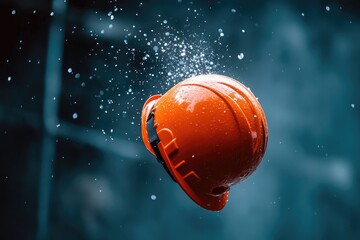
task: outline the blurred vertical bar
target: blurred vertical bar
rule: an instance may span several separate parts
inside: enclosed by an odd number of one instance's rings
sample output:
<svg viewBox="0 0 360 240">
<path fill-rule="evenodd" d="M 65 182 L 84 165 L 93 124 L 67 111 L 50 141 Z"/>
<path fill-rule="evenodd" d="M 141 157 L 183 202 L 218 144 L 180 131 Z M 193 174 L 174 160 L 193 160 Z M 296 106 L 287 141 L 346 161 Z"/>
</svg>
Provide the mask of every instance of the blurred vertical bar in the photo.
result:
<svg viewBox="0 0 360 240">
<path fill-rule="evenodd" d="M 40 240 L 48 239 L 49 229 L 48 219 L 49 215 L 50 200 L 53 165 L 56 155 L 55 136 L 58 122 L 58 112 L 61 88 L 62 68 L 62 64 L 64 45 L 66 15 L 67 7 L 67 0 L 52 0 L 52 21 L 50 22 L 50 26 L 48 40 L 48 47 L 46 61 L 43 108 L 43 122 L 44 130 L 43 135 L 40 176 L 39 191 L 38 214 L 37 239 Z"/>
</svg>

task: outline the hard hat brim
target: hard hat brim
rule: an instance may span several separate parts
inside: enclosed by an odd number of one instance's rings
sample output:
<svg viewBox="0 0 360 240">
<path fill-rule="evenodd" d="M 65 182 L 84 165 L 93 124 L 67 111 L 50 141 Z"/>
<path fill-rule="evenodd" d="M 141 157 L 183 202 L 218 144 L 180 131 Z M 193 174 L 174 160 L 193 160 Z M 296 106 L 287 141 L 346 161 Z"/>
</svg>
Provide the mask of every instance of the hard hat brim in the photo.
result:
<svg viewBox="0 0 360 240">
<path fill-rule="evenodd" d="M 217 211 L 219 211 L 224 208 L 228 200 L 228 195 L 229 191 L 225 191 L 223 194 L 219 195 L 202 194 L 193 190 L 185 180 L 184 177 L 179 174 L 171 162 L 164 148 L 164 145 L 160 142 L 158 145 L 161 154 L 167 167 L 174 178 L 187 195 L 195 202 L 202 207 L 208 210 Z"/>
</svg>

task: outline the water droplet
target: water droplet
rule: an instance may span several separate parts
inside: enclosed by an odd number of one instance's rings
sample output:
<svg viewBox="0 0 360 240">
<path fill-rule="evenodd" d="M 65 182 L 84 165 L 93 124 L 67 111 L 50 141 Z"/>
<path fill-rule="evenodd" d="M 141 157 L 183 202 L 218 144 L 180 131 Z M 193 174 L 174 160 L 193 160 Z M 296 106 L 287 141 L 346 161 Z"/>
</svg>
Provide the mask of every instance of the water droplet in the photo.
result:
<svg viewBox="0 0 360 240">
<path fill-rule="evenodd" d="M 244 58 L 244 54 L 242 53 L 241 53 L 237 56 L 239 60 L 242 60 Z"/>
<path fill-rule="evenodd" d="M 68 73 L 72 73 L 72 68 L 68 68 L 67 72 L 68 70 Z"/>
<path fill-rule="evenodd" d="M 80 78 L 80 74 L 78 73 L 76 73 L 75 76 L 76 79 Z"/>
<path fill-rule="evenodd" d="M 156 200 L 157 196 L 156 198 L 156 195 L 151 195 L 151 200 Z"/>
<path fill-rule="evenodd" d="M 355 104 L 351 104 L 351 107 L 354 108 L 355 108 Z"/>
<path fill-rule="evenodd" d="M 73 113 L 72 117 L 73 119 L 77 119 L 78 118 L 78 114 L 77 113 Z"/>
<path fill-rule="evenodd" d="M 330 11 L 330 7 L 328 6 L 325 7 L 327 11 Z"/>
<path fill-rule="evenodd" d="M 14 15 L 16 14 L 16 10 L 12 10 L 11 14 Z"/>
<path fill-rule="evenodd" d="M 50 16 L 54 16 L 54 12 L 50 12 Z"/>
<path fill-rule="evenodd" d="M 253 139 L 257 138 L 257 132 L 253 131 L 251 133 Z"/>
<path fill-rule="evenodd" d="M 10 76 L 8 76 L 7 80 L 10 81 L 11 81 L 12 77 Z"/>
</svg>

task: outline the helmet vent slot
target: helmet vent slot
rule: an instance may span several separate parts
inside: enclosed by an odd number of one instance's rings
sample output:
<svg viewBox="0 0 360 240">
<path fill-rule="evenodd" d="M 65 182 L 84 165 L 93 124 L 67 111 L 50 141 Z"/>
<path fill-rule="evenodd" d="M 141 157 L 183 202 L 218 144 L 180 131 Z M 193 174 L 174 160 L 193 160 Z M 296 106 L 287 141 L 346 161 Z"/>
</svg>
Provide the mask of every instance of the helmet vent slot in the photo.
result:
<svg viewBox="0 0 360 240">
<path fill-rule="evenodd" d="M 221 186 L 213 188 L 212 193 L 212 195 L 221 195 L 227 191 L 228 191 L 229 187 L 225 186 Z"/>
</svg>

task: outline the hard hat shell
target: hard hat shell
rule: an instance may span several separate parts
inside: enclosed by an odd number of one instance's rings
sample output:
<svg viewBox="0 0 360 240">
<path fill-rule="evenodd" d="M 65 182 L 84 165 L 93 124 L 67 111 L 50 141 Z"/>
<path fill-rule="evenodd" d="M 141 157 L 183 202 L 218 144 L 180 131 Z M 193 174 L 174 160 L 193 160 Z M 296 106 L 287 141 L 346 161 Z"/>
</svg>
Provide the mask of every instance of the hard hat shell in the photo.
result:
<svg viewBox="0 0 360 240">
<path fill-rule="evenodd" d="M 156 95 L 149 98 L 144 105 L 142 113 L 142 138 L 146 147 L 152 154 L 156 155 L 150 143 L 148 131 L 146 125 L 151 113 L 153 118 L 154 126 L 159 141 L 157 147 L 169 172 L 190 198 L 203 208 L 216 211 L 222 209 L 226 204 L 230 187 L 244 179 L 252 173 L 259 164 L 265 152 L 268 138 L 268 129 L 266 119 L 260 104 L 249 89 L 234 79 L 225 76 L 212 74 L 192 77 L 177 84 L 162 96 Z"/>
</svg>

